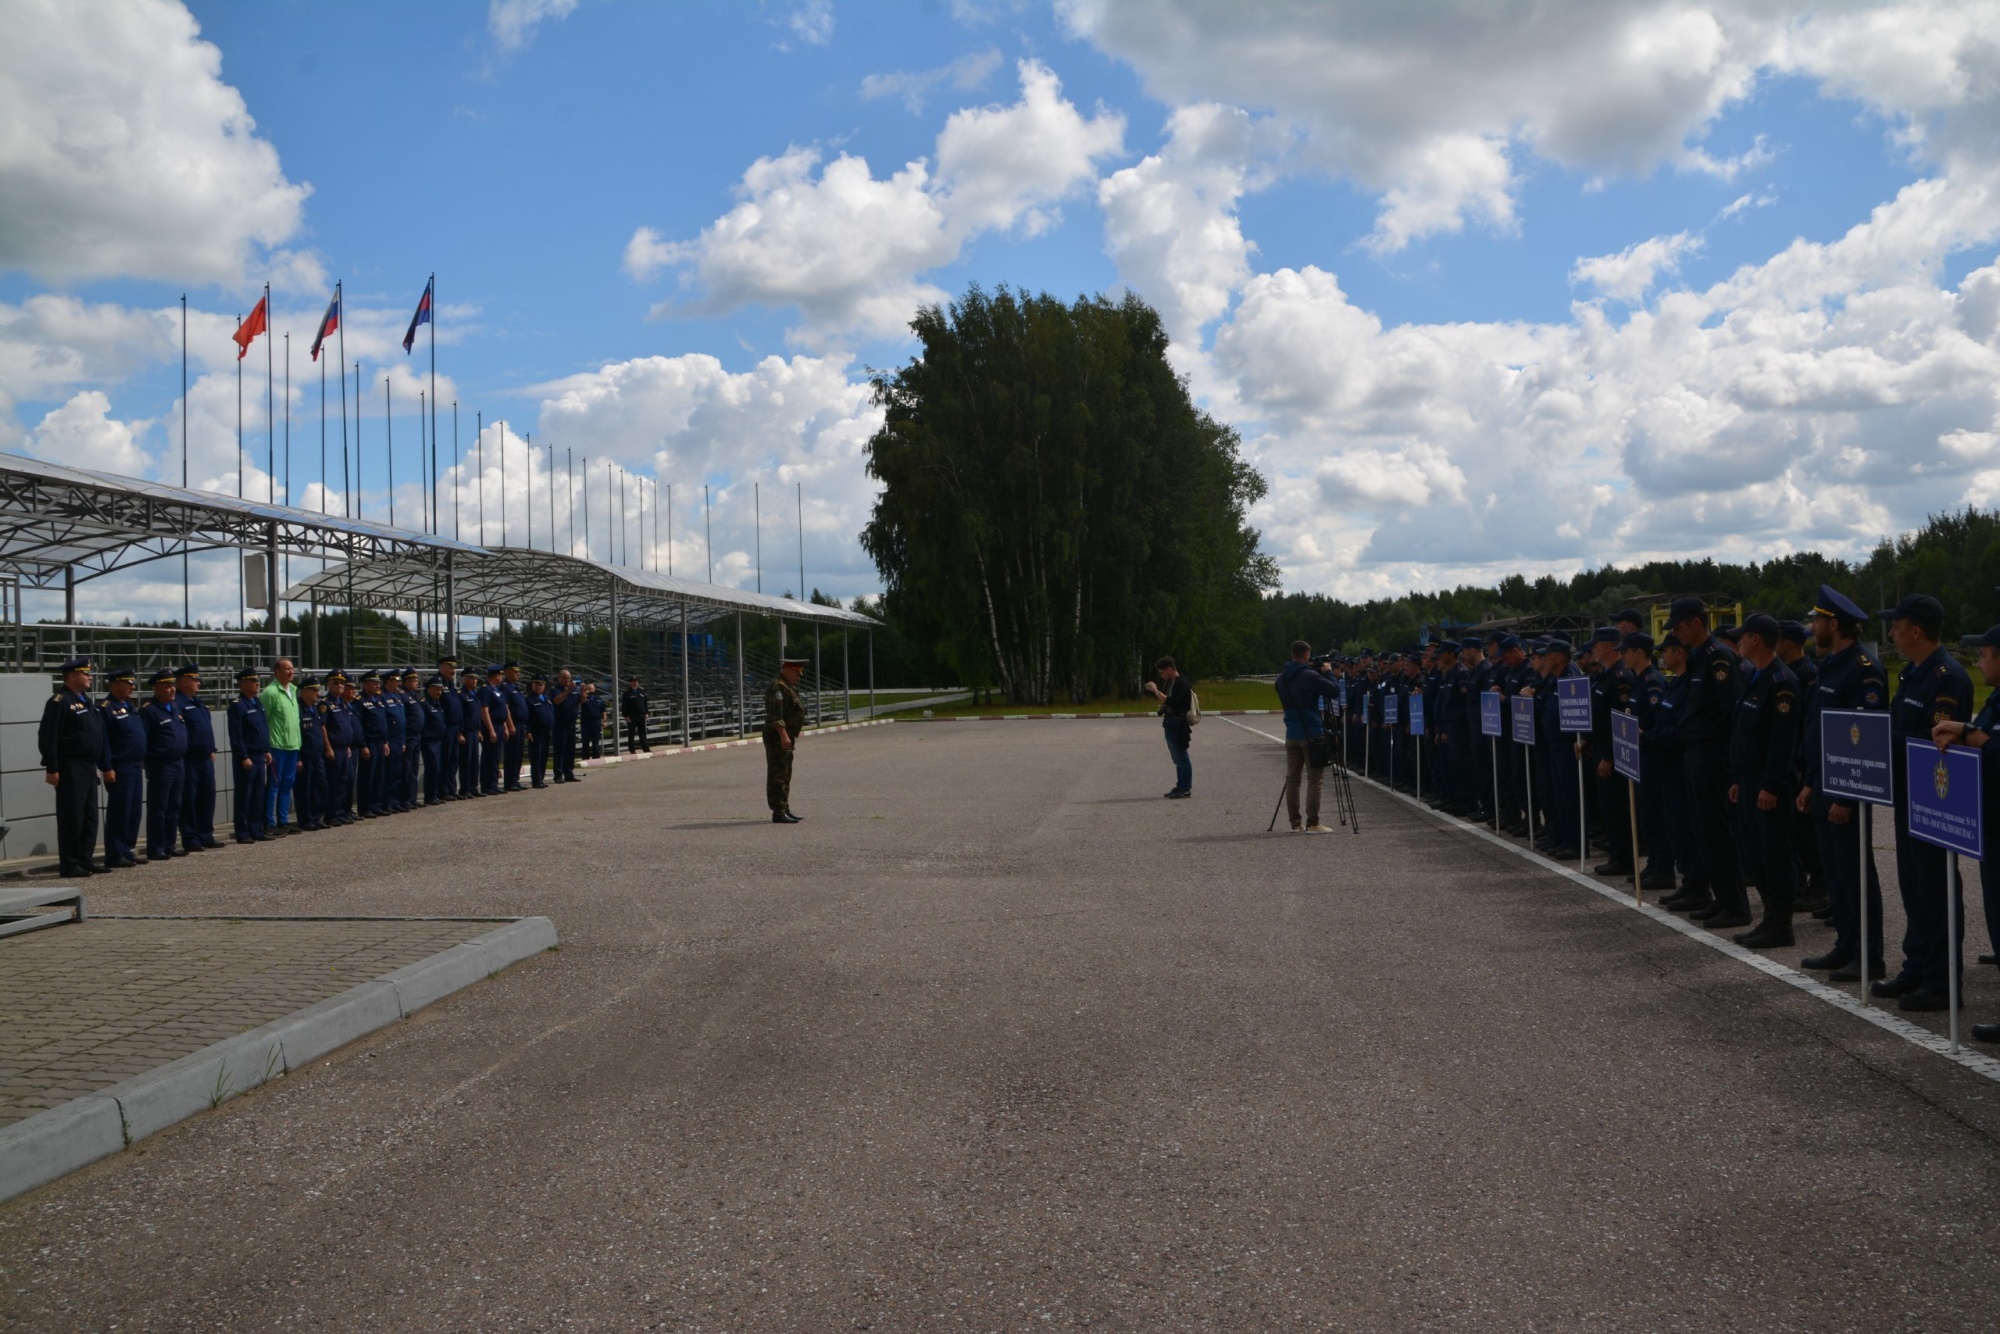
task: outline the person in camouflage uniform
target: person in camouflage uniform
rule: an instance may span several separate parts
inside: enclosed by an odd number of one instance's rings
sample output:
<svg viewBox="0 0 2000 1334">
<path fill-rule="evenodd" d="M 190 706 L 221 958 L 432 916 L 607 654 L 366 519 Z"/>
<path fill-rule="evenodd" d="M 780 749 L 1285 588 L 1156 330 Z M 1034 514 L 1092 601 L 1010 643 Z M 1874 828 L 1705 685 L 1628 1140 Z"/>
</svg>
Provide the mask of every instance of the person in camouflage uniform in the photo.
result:
<svg viewBox="0 0 2000 1334">
<path fill-rule="evenodd" d="M 767 801 L 772 813 L 772 823 L 787 824 L 800 822 L 802 818 L 789 810 L 789 798 L 796 741 L 806 722 L 804 706 L 796 689 L 807 659 L 786 657 L 782 662 L 778 675 L 768 685 L 764 698 L 766 719 L 762 732 L 767 764 Z"/>
</svg>

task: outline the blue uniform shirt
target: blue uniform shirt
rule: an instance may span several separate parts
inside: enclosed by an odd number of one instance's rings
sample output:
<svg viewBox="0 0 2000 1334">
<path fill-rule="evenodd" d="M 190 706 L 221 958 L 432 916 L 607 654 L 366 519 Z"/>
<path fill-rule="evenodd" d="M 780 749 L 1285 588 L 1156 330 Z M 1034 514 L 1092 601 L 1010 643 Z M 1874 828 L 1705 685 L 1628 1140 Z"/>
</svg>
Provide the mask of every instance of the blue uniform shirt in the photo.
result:
<svg viewBox="0 0 2000 1334">
<path fill-rule="evenodd" d="M 146 729 L 140 715 L 140 706 L 137 700 L 120 701 L 114 698 L 106 698 L 101 705 L 105 737 L 104 752 L 99 764 L 100 770 L 107 771 L 144 762 L 148 744 Z"/>
<path fill-rule="evenodd" d="M 186 736 L 186 754 L 189 758 L 198 759 L 215 754 L 216 748 L 212 717 L 207 706 L 196 696 L 177 695 L 175 701 L 183 719 Z"/>
<path fill-rule="evenodd" d="M 151 760 L 179 760 L 189 753 L 188 730 L 180 700 L 174 699 L 164 703 L 150 700 L 140 707 L 140 715 L 146 734 L 146 759 Z"/>
<path fill-rule="evenodd" d="M 238 760 L 269 754 L 270 746 L 269 722 L 259 698 L 240 696 L 229 704 L 227 716 L 228 735 L 233 753 Z"/>
<path fill-rule="evenodd" d="M 298 710 L 301 741 L 300 753 L 303 758 L 324 760 L 326 739 L 324 710 L 327 706 L 320 702 L 309 706 L 301 702 Z"/>
<path fill-rule="evenodd" d="M 364 694 L 353 702 L 360 728 L 361 744 L 373 749 L 386 743 L 389 733 L 389 715 L 380 695 L 372 696 Z"/>
</svg>

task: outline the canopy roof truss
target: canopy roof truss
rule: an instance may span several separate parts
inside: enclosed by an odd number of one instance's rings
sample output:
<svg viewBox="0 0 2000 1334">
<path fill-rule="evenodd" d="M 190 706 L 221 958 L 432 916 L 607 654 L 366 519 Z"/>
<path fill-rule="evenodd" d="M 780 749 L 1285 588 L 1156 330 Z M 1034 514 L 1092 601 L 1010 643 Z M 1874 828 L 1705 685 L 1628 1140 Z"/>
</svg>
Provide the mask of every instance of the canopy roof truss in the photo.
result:
<svg viewBox="0 0 2000 1334">
<path fill-rule="evenodd" d="M 477 559 L 484 551 L 475 545 L 385 525 L 155 483 L 0 452 L 0 571 L 17 575 L 26 587 L 59 587 L 70 577 L 79 582 L 168 556 L 224 548 L 266 551 L 325 560 L 397 561 L 431 571 L 458 555 Z"/>
</svg>

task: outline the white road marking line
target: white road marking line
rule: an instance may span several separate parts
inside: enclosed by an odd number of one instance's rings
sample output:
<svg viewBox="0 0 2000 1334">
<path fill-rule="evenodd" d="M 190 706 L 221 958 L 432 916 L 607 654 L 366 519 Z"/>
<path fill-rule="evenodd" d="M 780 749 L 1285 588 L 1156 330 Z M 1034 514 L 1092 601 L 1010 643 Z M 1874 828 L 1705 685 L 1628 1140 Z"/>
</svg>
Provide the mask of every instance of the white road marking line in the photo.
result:
<svg viewBox="0 0 2000 1334">
<path fill-rule="evenodd" d="M 1440 815 L 1411 796 L 1382 787 L 1378 782 L 1349 771 L 1353 778 L 1456 831 L 1474 836 L 1584 887 L 1630 911 L 1638 912 L 1685 936 L 1921 1048 L 2000 1084 L 2000 1060 L 1963 1047 L 1954 1055 L 1948 1039 L 1902 1019 L 1877 1006 L 1866 1005 L 1852 995 L 1745 948 L 1655 906 L 1636 904 L 1624 889 L 1608 886 L 1481 827 Z M 1282 745 L 1284 739 L 1226 717 L 1222 721 Z"/>
</svg>

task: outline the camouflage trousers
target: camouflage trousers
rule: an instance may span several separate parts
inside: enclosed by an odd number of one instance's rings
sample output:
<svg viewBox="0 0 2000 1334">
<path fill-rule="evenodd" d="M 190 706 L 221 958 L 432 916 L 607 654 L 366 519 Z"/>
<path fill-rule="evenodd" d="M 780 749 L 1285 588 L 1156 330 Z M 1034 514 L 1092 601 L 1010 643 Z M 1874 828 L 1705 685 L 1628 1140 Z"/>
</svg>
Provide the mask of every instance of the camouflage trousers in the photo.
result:
<svg viewBox="0 0 2000 1334">
<path fill-rule="evenodd" d="M 781 747 L 776 733 L 767 730 L 763 736 L 767 767 L 767 804 L 772 812 L 788 811 L 796 741 L 790 749 Z"/>
</svg>

